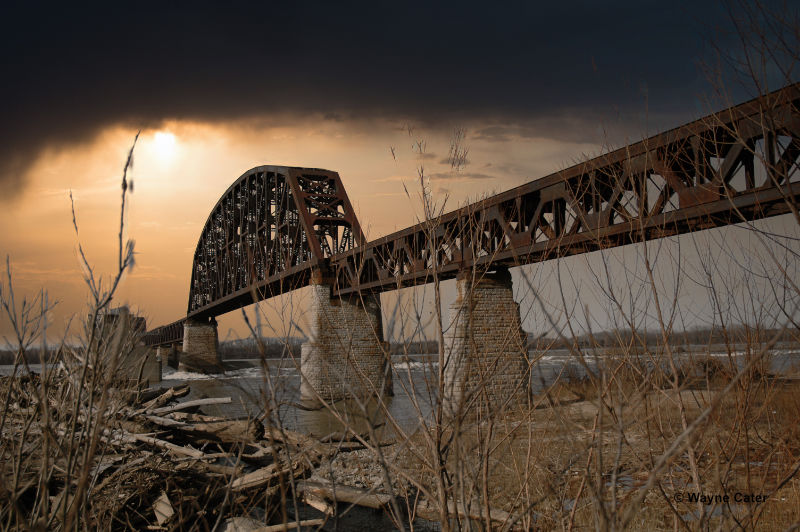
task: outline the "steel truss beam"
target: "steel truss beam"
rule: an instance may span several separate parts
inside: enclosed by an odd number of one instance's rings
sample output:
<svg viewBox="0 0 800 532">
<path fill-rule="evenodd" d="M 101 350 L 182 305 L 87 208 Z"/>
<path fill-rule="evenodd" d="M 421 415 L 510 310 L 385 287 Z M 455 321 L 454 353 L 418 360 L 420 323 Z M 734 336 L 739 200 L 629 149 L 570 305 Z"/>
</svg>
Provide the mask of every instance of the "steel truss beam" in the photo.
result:
<svg viewBox="0 0 800 532">
<path fill-rule="evenodd" d="M 336 253 L 341 253 L 365 242 L 359 225 L 338 173 L 326 170 L 305 168 L 262 166 L 247 171 L 229 187 L 211 212 L 201 234 L 194 257 L 188 311 L 188 318 L 200 319 L 218 315 L 241 307 L 263 298 L 307 284 L 311 268 L 318 267 Z"/>
<path fill-rule="evenodd" d="M 498 265 L 516 266 L 786 213 L 797 209 L 800 192 L 797 167 L 800 150 L 800 85 L 794 85 L 593 159 L 446 214 L 428 223 L 421 223 L 338 255 L 329 260 L 337 281 L 333 294 L 342 295 L 366 290 L 382 291 L 431 282 L 434 271 L 442 279 L 455 277 L 459 271 L 476 267 L 488 269 Z"/>
</svg>

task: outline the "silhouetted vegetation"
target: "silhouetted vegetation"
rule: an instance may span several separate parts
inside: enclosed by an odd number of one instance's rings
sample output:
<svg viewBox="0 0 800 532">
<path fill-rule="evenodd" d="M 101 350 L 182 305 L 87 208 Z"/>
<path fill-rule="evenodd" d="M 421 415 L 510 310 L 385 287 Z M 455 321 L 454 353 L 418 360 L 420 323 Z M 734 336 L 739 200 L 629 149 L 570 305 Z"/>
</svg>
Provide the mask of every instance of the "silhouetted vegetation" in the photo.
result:
<svg viewBox="0 0 800 532">
<path fill-rule="evenodd" d="M 790 343 L 796 340 L 793 331 L 782 328 L 768 328 L 731 325 L 727 327 L 698 328 L 686 331 L 667 333 L 667 342 L 676 349 L 717 345 L 732 345 L 765 342 L 783 342 Z M 639 345 L 656 346 L 664 343 L 662 332 L 657 330 L 643 331 L 633 331 L 629 329 L 624 329 L 579 335 L 572 338 L 559 338 L 543 335 L 528 334 L 528 348 L 532 350 L 583 348 L 611 348 L 621 345 Z"/>
<path fill-rule="evenodd" d="M 28 364 L 41 364 L 42 362 L 49 363 L 55 361 L 57 358 L 59 348 L 50 348 L 46 350 L 36 349 L 23 352 L 21 356 Z M 6 349 L 4 350 L 0 350 L 0 365 L 14 365 L 18 352 L 13 350 Z"/>
<path fill-rule="evenodd" d="M 218 351 L 223 360 L 240 359 L 257 359 L 261 358 L 259 343 L 255 338 L 246 338 L 220 342 Z M 303 340 L 299 338 L 290 337 L 288 338 L 261 338 L 260 342 L 263 347 L 264 357 L 269 358 L 299 357 Z"/>
</svg>

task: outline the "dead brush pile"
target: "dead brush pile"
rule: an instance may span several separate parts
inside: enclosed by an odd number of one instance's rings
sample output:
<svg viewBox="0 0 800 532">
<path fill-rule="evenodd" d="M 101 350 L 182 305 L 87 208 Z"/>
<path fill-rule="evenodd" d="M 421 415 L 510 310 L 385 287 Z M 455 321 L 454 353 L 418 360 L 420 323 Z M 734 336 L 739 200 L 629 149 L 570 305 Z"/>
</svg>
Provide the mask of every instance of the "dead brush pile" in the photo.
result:
<svg viewBox="0 0 800 532">
<path fill-rule="evenodd" d="M 0 529 L 184 529 L 211 530 L 229 517 L 257 513 L 258 519 L 266 524 L 271 521 L 286 522 L 287 499 L 294 495 L 294 479 L 306 475 L 322 460 L 335 454 L 336 448 L 298 434 L 276 429 L 266 431 L 258 420 L 233 420 L 194 413 L 202 405 L 230 402 L 230 398 L 201 399 L 170 405 L 190 391 L 187 386 L 158 391 L 158 395 L 142 403 L 147 397 L 120 389 L 80 390 L 73 387 L 68 373 L 62 366 L 41 377 L 35 374 L 0 378 L 0 396 L 5 404 L 1 414 L 0 474 Z"/>
</svg>

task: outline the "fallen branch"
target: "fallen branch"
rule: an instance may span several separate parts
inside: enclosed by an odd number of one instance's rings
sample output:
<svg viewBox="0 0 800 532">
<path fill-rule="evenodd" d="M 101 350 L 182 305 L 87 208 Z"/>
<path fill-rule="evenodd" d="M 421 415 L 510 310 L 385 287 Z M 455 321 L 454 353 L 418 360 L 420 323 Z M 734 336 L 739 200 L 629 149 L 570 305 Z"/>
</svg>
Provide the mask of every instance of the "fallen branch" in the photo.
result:
<svg viewBox="0 0 800 532">
<path fill-rule="evenodd" d="M 189 447 L 184 447 L 147 435 L 131 433 L 120 429 L 117 433 L 124 442 L 132 443 L 139 442 L 144 443 L 170 451 L 174 453 L 197 458 L 207 458 L 206 454 L 199 450 Z"/>
<path fill-rule="evenodd" d="M 192 423 L 195 422 L 205 422 L 226 421 L 231 420 L 225 417 L 214 416 L 185 412 L 174 412 L 169 414 L 170 418 L 180 421 Z"/>
<path fill-rule="evenodd" d="M 317 445 L 319 442 L 313 438 L 301 433 L 285 429 L 280 429 L 270 426 L 265 431 L 265 438 L 272 441 L 284 443 L 299 447 L 302 447 L 308 445 Z"/>
<path fill-rule="evenodd" d="M 186 423 L 168 418 L 151 415 L 145 415 L 145 419 L 159 426 L 176 429 L 182 432 L 196 436 L 205 437 L 228 442 L 245 442 L 249 443 L 257 441 L 263 433 L 263 426 L 256 420 L 223 420 L 201 423 Z"/>
<path fill-rule="evenodd" d="M 309 494 L 324 498 L 335 503 L 340 502 L 348 503 L 375 509 L 381 509 L 390 504 L 392 496 L 387 494 L 377 493 L 370 490 L 365 490 L 342 485 L 311 481 L 302 481 L 298 483 L 298 491 L 303 495 Z"/>
<path fill-rule="evenodd" d="M 325 521 L 324 519 L 312 519 L 295 522 L 268 526 L 255 529 L 253 532 L 282 532 L 302 527 L 318 527 L 324 525 Z"/>
<path fill-rule="evenodd" d="M 183 397 L 189 393 L 190 389 L 188 385 L 185 385 L 177 387 L 172 387 L 162 394 L 155 398 L 143 404 L 141 409 L 135 412 L 135 414 L 139 414 L 161 407 L 171 401 L 171 400 Z"/>
<path fill-rule="evenodd" d="M 375 509 L 383 509 L 391 503 L 392 495 L 352 487 L 317 481 L 299 481 L 298 486 L 298 492 L 303 496 L 309 494 L 326 499 L 335 503 L 342 502 Z M 485 515 L 480 508 L 478 512 L 466 509 L 463 504 L 457 504 L 453 501 L 448 501 L 448 513 L 457 514 L 463 518 L 484 521 Z M 429 503 L 418 503 L 415 509 L 415 515 L 433 521 L 438 521 L 441 514 L 435 506 Z M 511 520 L 511 514 L 505 511 L 492 509 L 489 513 L 489 517 L 492 521 L 503 523 Z"/>
<path fill-rule="evenodd" d="M 479 504 L 471 505 L 470 510 L 466 510 L 465 505 L 448 500 L 448 513 L 453 514 L 457 513 L 460 517 L 475 520 L 484 521 L 486 516 Z M 416 515 L 429 520 L 438 520 L 441 515 L 439 511 L 433 504 L 426 502 L 420 502 L 417 506 L 415 511 Z M 495 522 L 503 523 L 510 522 L 512 515 L 505 511 L 494 509 L 489 509 L 489 519 Z M 471 509 L 476 506 L 479 507 L 477 512 Z"/>
<path fill-rule="evenodd" d="M 199 406 L 213 405 L 218 404 L 228 404 L 232 402 L 231 397 L 224 397 L 222 398 L 208 398 L 189 401 L 170 406 L 158 408 L 151 410 L 150 413 L 157 415 L 165 414 Z"/>
<path fill-rule="evenodd" d="M 299 495 L 303 502 L 319 511 L 327 516 L 333 516 L 336 512 L 335 506 L 324 499 L 324 498 L 309 492 L 304 492 Z"/>
<path fill-rule="evenodd" d="M 300 461 L 296 461 L 290 466 L 274 463 L 265 467 L 244 475 L 234 480 L 231 484 L 231 488 L 234 492 L 262 486 L 281 476 L 298 476 L 304 473 L 305 469 Z"/>
</svg>

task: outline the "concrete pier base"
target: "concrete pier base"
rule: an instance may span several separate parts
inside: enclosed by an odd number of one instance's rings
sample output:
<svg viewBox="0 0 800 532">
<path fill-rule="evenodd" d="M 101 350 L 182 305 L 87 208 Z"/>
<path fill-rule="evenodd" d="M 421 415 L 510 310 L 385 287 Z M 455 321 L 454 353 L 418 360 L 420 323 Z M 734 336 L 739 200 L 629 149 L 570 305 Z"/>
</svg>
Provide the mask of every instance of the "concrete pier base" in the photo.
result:
<svg viewBox="0 0 800 532">
<path fill-rule="evenodd" d="M 223 372 L 222 364 L 218 349 L 217 321 L 213 319 L 207 322 L 187 319 L 184 325 L 183 345 L 178 367 L 179 371 L 188 371 L 215 374 Z"/>
<path fill-rule="evenodd" d="M 176 369 L 178 368 L 179 364 L 180 357 L 182 349 L 182 344 L 173 344 L 170 348 L 169 353 L 169 357 L 167 361 L 167 365 Z"/>
<path fill-rule="evenodd" d="M 156 358 L 160 363 L 162 371 L 167 366 L 168 362 L 170 356 L 171 346 L 158 346 L 156 349 Z"/>
<path fill-rule="evenodd" d="M 388 348 L 383 342 L 382 323 L 379 295 L 354 296 L 342 299 L 331 297 L 331 285 L 321 282 L 311 284 L 311 302 L 308 339 L 301 347 L 301 399 L 307 403 L 317 403 L 322 400 L 331 401 L 355 397 L 385 396 L 393 394 L 391 367 Z"/>
<path fill-rule="evenodd" d="M 527 401 L 529 389 L 529 365 L 525 346 L 526 338 L 522 329 L 519 308 L 513 297 L 511 275 L 504 267 L 492 273 L 464 272 L 457 277 L 458 296 L 450 308 L 450 326 L 445 334 L 444 365 L 445 380 L 442 400 L 446 415 L 451 418 L 478 420 L 497 415 L 504 409 L 517 407 L 520 401 Z"/>
</svg>

